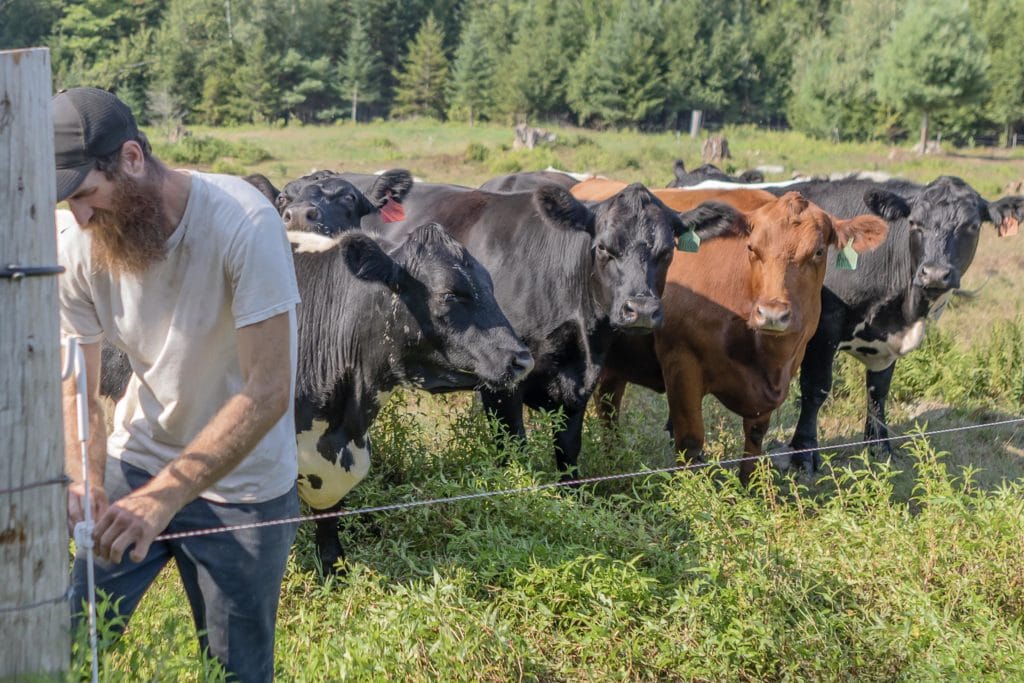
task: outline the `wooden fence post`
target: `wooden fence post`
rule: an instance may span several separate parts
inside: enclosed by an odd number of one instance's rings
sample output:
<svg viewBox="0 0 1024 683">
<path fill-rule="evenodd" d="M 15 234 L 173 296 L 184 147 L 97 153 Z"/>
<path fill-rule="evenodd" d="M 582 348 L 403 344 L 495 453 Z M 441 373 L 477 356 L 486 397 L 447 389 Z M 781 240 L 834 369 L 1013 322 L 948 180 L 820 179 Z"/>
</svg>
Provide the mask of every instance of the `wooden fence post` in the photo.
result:
<svg viewBox="0 0 1024 683">
<path fill-rule="evenodd" d="M 65 671 L 69 663 L 69 606 L 64 596 L 70 578 L 66 518 L 66 490 L 61 481 L 64 470 L 57 281 L 54 275 L 11 278 L 8 271 L 0 279 L 0 679 L 43 677 Z M 54 206 L 56 192 L 51 104 L 51 68 L 48 48 L 0 51 L 0 273 L 10 266 L 51 266 L 57 264 Z"/>
</svg>

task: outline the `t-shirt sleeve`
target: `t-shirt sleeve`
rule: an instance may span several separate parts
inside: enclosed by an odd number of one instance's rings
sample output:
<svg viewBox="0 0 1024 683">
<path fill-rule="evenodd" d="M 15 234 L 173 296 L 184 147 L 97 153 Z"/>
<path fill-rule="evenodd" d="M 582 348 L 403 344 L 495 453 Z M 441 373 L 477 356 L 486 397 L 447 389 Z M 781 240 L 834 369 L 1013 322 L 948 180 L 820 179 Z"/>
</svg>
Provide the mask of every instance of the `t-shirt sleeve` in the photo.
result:
<svg viewBox="0 0 1024 683">
<path fill-rule="evenodd" d="M 94 343 L 103 339 L 103 330 L 94 305 L 92 291 L 88 276 L 90 267 L 84 242 L 88 240 L 77 225 L 69 225 L 58 216 L 58 247 L 59 263 L 65 268 L 65 272 L 58 276 L 58 291 L 61 331 L 64 336 L 80 337 L 83 343 Z"/>
<path fill-rule="evenodd" d="M 252 213 L 247 222 L 240 227 L 231 247 L 228 262 L 228 274 L 232 283 L 233 293 L 232 310 L 236 329 L 257 323 L 289 310 L 300 302 L 292 254 L 281 219 L 269 204 L 265 209 L 261 209 Z"/>
</svg>

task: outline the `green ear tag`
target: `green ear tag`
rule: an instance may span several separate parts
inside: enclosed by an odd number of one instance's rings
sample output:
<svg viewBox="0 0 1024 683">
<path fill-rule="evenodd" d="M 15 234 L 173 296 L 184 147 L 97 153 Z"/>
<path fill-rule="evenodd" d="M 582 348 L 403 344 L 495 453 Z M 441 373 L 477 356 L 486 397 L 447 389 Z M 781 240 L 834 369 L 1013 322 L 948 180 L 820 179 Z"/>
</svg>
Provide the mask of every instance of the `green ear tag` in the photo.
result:
<svg viewBox="0 0 1024 683">
<path fill-rule="evenodd" d="M 856 270 L 859 254 L 852 248 L 853 239 L 850 239 L 842 250 L 837 253 L 836 258 L 836 268 L 844 270 Z"/>
<path fill-rule="evenodd" d="M 677 245 L 678 251 L 696 253 L 698 251 L 701 240 L 695 231 L 691 229 L 684 232 L 679 236 Z"/>
</svg>

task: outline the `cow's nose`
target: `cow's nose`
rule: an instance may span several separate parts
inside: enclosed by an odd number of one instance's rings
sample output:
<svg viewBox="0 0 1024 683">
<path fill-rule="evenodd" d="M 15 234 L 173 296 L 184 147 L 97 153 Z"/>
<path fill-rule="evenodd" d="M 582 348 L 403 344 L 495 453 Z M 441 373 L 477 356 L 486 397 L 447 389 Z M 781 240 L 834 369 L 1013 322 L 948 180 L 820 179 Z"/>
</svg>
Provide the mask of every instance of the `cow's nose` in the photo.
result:
<svg viewBox="0 0 1024 683">
<path fill-rule="evenodd" d="M 300 228 L 305 228 L 320 221 L 320 212 L 316 207 L 310 206 L 294 206 L 286 209 L 282 215 L 282 219 L 287 226 L 292 229 Z"/>
<path fill-rule="evenodd" d="M 517 381 L 525 377 L 534 368 L 534 360 L 532 354 L 527 350 L 523 350 L 516 354 L 512 362 L 512 367 L 514 375 L 514 379 Z"/>
<path fill-rule="evenodd" d="M 624 301 L 620 310 L 620 320 L 623 327 L 642 329 L 653 329 L 659 327 L 663 320 L 663 313 L 660 301 L 657 297 L 646 296 L 630 298 Z"/>
<path fill-rule="evenodd" d="M 772 301 L 755 304 L 753 319 L 754 327 L 761 331 L 778 332 L 784 332 L 788 330 L 792 322 L 792 308 L 788 302 L 780 301 Z"/>
<path fill-rule="evenodd" d="M 958 279 L 954 270 L 951 266 L 945 265 L 924 264 L 919 268 L 918 280 L 921 286 L 928 289 L 950 289 L 958 286 Z"/>
</svg>

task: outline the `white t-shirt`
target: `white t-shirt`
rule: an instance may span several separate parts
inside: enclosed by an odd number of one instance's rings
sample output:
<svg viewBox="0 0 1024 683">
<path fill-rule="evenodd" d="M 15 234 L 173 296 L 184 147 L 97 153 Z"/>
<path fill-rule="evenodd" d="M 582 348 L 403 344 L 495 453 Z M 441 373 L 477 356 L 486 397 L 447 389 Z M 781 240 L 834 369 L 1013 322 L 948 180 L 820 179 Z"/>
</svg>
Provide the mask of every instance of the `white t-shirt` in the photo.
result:
<svg viewBox="0 0 1024 683">
<path fill-rule="evenodd" d="M 299 299 L 291 250 L 279 214 L 256 189 L 238 177 L 192 172 L 189 198 L 181 221 L 167 242 L 166 258 L 139 275 L 114 275 L 91 266 L 91 235 L 74 224 L 59 231 L 60 262 L 67 270 L 59 279 L 62 332 L 91 344 L 105 338 L 127 353 L 133 372 L 124 396 L 116 406 L 113 432 L 108 439 L 108 454 L 155 474 L 174 459 L 244 384 L 239 366 L 236 330 L 289 311 L 291 340 L 289 357 L 294 395 L 297 341 L 294 309 Z M 286 493 L 296 483 L 297 465 L 292 399 L 287 412 L 236 468 L 200 496 L 216 502 L 238 503 L 266 501 Z"/>
</svg>

